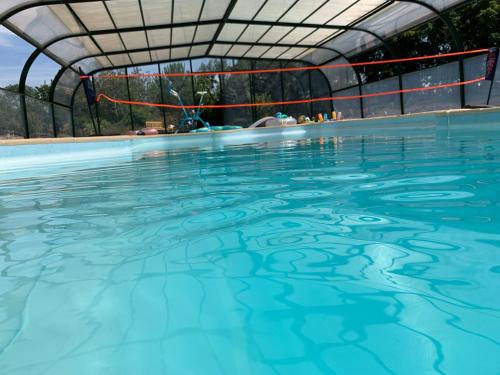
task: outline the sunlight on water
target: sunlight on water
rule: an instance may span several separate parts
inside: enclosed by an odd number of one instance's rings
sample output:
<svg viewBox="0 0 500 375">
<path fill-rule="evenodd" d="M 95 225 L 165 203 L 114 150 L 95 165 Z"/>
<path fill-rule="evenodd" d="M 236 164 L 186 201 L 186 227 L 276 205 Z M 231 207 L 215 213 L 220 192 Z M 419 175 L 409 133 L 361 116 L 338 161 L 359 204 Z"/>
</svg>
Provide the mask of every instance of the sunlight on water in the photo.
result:
<svg viewBox="0 0 500 375">
<path fill-rule="evenodd" d="M 147 152 L 133 162 L 40 178 L 0 181 L 0 374 L 26 374 L 151 374 L 260 374 L 499 374 L 500 366 L 500 139 L 370 138 L 352 137 L 297 141 L 208 149 Z"/>
</svg>

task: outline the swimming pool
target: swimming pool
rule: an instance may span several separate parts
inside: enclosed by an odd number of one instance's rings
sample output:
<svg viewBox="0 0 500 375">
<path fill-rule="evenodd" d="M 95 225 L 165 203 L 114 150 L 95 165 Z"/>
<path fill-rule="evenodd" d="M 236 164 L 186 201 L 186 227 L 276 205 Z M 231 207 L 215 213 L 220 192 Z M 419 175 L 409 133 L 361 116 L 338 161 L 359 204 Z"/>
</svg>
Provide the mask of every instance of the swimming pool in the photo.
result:
<svg viewBox="0 0 500 375">
<path fill-rule="evenodd" d="M 89 162 L 94 151 L 65 170 L 58 163 L 36 175 L 20 162 L 4 173 L 0 185 L 0 369 L 2 374 L 251 374 L 498 374 L 500 353 L 500 130 L 464 124 L 451 129 L 438 127 L 368 133 L 376 135 L 339 135 L 329 127 L 316 134 L 302 128 L 280 138 L 258 137 L 248 144 L 208 143 L 195 148 L 175 147 L 153 139 L 148 147 L 137 146 L 131 155 L 110 151 L 110 163 Z"/>
</svg>

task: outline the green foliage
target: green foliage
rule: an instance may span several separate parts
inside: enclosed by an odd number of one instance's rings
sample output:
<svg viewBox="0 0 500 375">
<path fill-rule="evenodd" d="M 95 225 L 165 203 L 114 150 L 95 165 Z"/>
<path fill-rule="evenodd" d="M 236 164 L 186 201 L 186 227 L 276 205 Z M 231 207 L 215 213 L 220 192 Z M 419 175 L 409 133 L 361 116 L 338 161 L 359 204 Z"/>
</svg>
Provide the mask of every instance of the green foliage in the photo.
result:
<svg viewBox="0 0 500 375">
<path fill-rule="evenodd" d="M 495 46 L 500 46 L 500 1 L 496 0 L 474 0 L 466 3 L 464 7 L 451 11 L 449 16 L 458 30 L 464 41 L 465 49 L 471 49 Z"/>
<path fill-rule="evenodd" d="M 49 100 L 50 85 L 44 82 L 44 83 L 38 86 L 32 87 L 28 85 L 25 88 L 25 93 L 29 96 L 36 99 L 47 101 Z M 9 91 L 15 92 L 19 92 L 19 85 L 17 84 L 6 85 L 5 89 Z"/>
</svg>

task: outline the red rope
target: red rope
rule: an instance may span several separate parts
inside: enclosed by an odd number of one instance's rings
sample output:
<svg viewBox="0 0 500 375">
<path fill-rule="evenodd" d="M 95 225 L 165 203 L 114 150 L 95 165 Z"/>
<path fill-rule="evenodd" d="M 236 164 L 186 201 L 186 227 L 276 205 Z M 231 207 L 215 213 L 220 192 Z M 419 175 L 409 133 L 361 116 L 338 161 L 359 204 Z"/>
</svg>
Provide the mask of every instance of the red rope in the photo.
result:
<svg viewBox="0 0 500 375">
<path fill-rule="evenodd" d="M 176 109 L 195 109 L 199 108 L 206 109 L 219 109 L 230 108 L 253 107 L 269 106 L 288 105 L 309 103 L 327 101 L 347 100 L 398 94 L 432 90 L 465 85 L 476 83 L 484 80 L 484 76 L 476 79 L 460 82 L 449 83 L 432 86 L 406 89 L 381 92 L 368 94 L 344 96 L 316 98 L 288 101 L 252 103 L 230 104 L 204 105 L 183 105 L 163 104 L 143 102 L 132 101 L 116 99 L 110 97 L 102 93 L 97 96 L 97 102 L 99 102 L 103 99 L 110 101 L 108 102 L 123 104 L 165 108 Z"/>
<path fill-rule="evenodd" d="M 449 57 L 473 54 L 488 52 L 488 48 L 474 50 L 448 53 L 424 56 L 406 58 L 390 59 L 377 61 L 373 61 L 353 63 L 346 63 L 329 65 L 315 66 L 280 68 L 267 69 L 247 70 L 208 72 L 194 72 L 172 73 L 151 73 L 129 74 L 103 75 L 93 76 L 83 75 L 79 77 L 82 79 L 92 78 L 101 79 L 139 78 L 146 77 L 178 77 L 201 76 L 230 75 L 253 74 L 288 72 L 301 71 L 350 67 L 374 65 L 378 65 L 392 63 L 397 63 Z"/>
</svg>

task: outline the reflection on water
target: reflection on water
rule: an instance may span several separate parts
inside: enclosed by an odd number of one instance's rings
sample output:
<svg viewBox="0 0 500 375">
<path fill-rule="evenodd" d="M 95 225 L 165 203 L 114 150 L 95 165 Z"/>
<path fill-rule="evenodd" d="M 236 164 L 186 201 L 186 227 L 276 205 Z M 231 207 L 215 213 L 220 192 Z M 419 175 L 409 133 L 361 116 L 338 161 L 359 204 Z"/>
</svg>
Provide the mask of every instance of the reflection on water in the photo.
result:
<svg viewBox="0 0 500 375">
<path fill-rule="evenodd" d="M 3 181 L 0 188 L 0 374 L 404 374 L 498 374 L 500 369 L 500 233 L 500 141 L 379 138 L 322 139 L 231 147 L 218 150 L 152 152 L 131 163 L 43 178 Z"/>
</svg>

